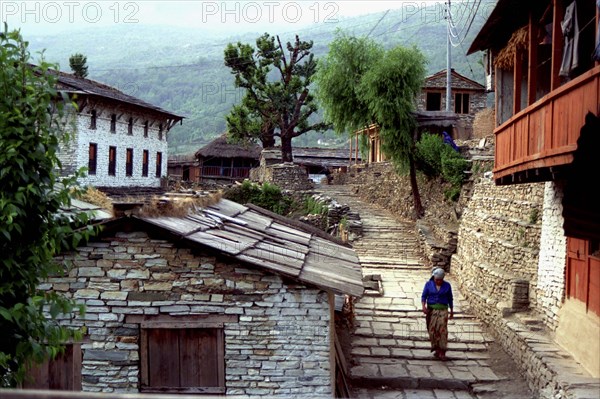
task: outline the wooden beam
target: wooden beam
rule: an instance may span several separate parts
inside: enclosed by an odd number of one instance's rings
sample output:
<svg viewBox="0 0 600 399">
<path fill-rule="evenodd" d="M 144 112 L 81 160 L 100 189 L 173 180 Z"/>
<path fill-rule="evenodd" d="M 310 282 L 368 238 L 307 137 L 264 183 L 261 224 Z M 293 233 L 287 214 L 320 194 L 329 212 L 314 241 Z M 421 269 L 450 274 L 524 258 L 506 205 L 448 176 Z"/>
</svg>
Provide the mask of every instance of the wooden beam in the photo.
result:
<svg viewBox="0 0 600 399">
<path fill-rule="evenodd" d="M 552 58 L 551 81 L 551 90 L 555 90 L 560 86 L 561 80 L 559 74 L 562 61 L 564 41 L 561 27 L 561 23 L 564 17 L 565 10 L 561 0 L 553 0 L 554 7 L 553 12 L 552 44 Z"/>
<path fill-rule="evenodd" d="M 528 95 L 527 104 L 530 105 L 536 101 L 537 79 L 538 52 L 537 31 L 534 18 L 533 17 L 533 11 L 530 11 L 529 18 L 529 29 L 528 34 L 529 38 L 528 71 Z"/>
<path fill-rule="evenodd" d="M 516 50 L 514 57 L 514 65 L 513 69 L 514 73 L 513 90 L 513 115 L 516 115 L 521 109 L 521 104 L 522 82 L 523 74 L 522 59 L 523 57 L 522 50 Z"/>
</svg>

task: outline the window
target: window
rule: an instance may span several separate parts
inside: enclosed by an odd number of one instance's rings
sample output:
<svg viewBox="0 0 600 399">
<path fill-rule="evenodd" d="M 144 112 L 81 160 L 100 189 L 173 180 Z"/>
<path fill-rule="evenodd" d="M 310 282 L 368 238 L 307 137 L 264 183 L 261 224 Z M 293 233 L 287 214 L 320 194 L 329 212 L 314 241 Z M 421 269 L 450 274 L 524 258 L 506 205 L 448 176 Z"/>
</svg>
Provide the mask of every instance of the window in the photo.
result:
<svg viewBox="0 0 600 399">
<path fill-rule="evenodd" d="M 149 151 L 147 150 L 143 150 L 143 154 L 142 171 L 142 175 L 143 177 L 147 177 L 148 176 L 149 158 Z"/>
<path fill-rule="evenodd" d="M 162 171 L 162 152 L 157 152 L 156 161 L 156 177 L 161 177 Z"/>
<path fill-rule="evenodd" d="M 92 110 L 91 112 L 90 123 L 90 129 L 96 130 L 97 114 L 96 110 Z"/>
<path fill-rule="evenodd" d="M 133 148 L 128 148 L 126 151 L 126 176 L 132 176 L 133 174 Z"/>
<path fill-rule="evenodd" d="M 159 140 L 163 140 L 163 125 L 161 124 L 159 124 L 159 129 L 158 136 Z"/>
<path fill-rule="evenodd" d="M 149 122 L 146 120 L 144 123 L 144 137 L 147 138 L 148 136 Z"/>
<path fill-rule="evenodd" d="M 469 94 L 465 93 L 456 93 L 455 96 L 455 104 L 454 102 L 455 113 L 460 114 L 468 114 L 469 112 Z"/>
<path fill-rule="evenodd" d="M 109 156 L 108 173 L 111 177 L 116 175 L 116 147 L 110 145 L 109 150 Z"/>
<path fill-rule="evenodd" d="M 95 143 L 90 143 L 89 146 L 89 153 L 88 170 L 88 174 L 90 175 L 94 175 L 96 174 L 97 164 L 97 144 Z"/>
<path fill-rule="evenodd" d="M 133 118 L 129 118 L 128 123 L 128 133 L 129 135 L 133 135 L 133 127 L 134 121 L 133 123 Z"/>
<path fill-rule="evenodd" d="M 429 111 L 440 111 L 441 109 L 441 93 L 437 92 L 438 93 L 432 92 L 427 92 L 426 95 L 426 110 Z"/>
<path fill-rule="evenodd" d="M 201 393 L 210 394 L 225 393 L 225 387 L 224 338 L 222 324 L 216 328 L 194 328 L 192 322 L 192 327 L 178 328 L 176 323 L 164 323 L 161 328 L 144 328 L 142 324 L 140 350 L 141 392 L 156 392 Z"/>
<path fill-rule="evenodd" d="M 116 114 L 111 114 L 111 118 L 110 131 L 112 133 L 116 133 Z"/>
<path fill-rule="evenodd" d="M 57 355 L 54 359 L 32 367 L 27 373 L 26 379 L 23 384 L 23 389 L 34 389 L 74 391 L 81 391 L 82 387 L 82 378 L 81 374 L 82 366 L 81 344 L 66 344 L 64 353 Z"/>
</svg>

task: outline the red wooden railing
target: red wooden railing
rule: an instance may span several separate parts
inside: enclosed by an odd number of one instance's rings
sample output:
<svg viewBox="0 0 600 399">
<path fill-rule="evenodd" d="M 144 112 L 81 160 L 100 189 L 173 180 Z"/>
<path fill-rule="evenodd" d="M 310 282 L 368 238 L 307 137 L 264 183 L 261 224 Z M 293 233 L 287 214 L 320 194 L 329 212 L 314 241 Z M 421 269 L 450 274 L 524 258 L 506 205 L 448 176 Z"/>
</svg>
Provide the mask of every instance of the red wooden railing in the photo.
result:
<svg viewBox="0 0 600 399">
<path fill-rule="evenodd" d="M 213 177 L 226 178 L 239 179 L 249 177 L 250 167 L 234 167 L 206 166 L 202 166 L 202 177 Z"/>
<path fill-rule="evenodd" d="M 494 179 L 498 179 L 514 173 L 541 168 L 568 164 L 572 162 L 573 154 L 576 149 L 581 127 L 585 124 L 585 115 L 590 111 L 596 114 L 600 111 L 600 66 L 596 66 L 580 76 L 548 94 L 530 106 L 524 109 L 493 131 L 496 137 Z"/>
</svg>

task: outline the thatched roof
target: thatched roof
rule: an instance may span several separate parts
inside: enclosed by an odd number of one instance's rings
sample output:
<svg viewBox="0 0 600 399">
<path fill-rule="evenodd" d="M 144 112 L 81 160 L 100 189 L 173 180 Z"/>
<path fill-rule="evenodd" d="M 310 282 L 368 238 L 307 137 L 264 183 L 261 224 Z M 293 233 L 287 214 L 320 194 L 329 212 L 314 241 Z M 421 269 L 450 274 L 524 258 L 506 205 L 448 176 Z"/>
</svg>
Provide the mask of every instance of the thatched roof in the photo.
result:
<svg viewBox="0 0 600 399">
<path fill-rule="evenodd" d="M 214 140 L 198 150 L 195 154 L 196 158 L 249 158 L 258 160 L 262 149 L 261 147 L 255 144 L 240 144 L 228 143 L 226 135 L 224 134 Z"/>
</svg>

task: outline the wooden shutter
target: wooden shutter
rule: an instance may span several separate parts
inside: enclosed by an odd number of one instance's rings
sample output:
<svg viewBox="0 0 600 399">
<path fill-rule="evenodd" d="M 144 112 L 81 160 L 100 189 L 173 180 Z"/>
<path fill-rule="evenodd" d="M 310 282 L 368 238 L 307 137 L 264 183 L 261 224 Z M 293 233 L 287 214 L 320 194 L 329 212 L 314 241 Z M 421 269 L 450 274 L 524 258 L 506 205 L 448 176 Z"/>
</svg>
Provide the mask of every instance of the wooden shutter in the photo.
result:
<svg viewBox="0 0 600 399">
<path fill-rule="evenodd" d="M 142 392 L 180 392 L 203 393 L 225 393 L 224 362 L 224 344 L 222 328 L 156 328 L 142 330 L 141 360 L 142 364 Z"/>
<path fill-rule="evenodd" d="M 63 354 L 59 354 L 55 359 L 45 362 L 32 368 L 27 374 L 26 380 L 23 384 L 23 388 L 28 389 L 43 389 L 73 391 L 81 391 L 81 368 L 82 360 L 80 344 L 68 344 Z"/>
</svg>

